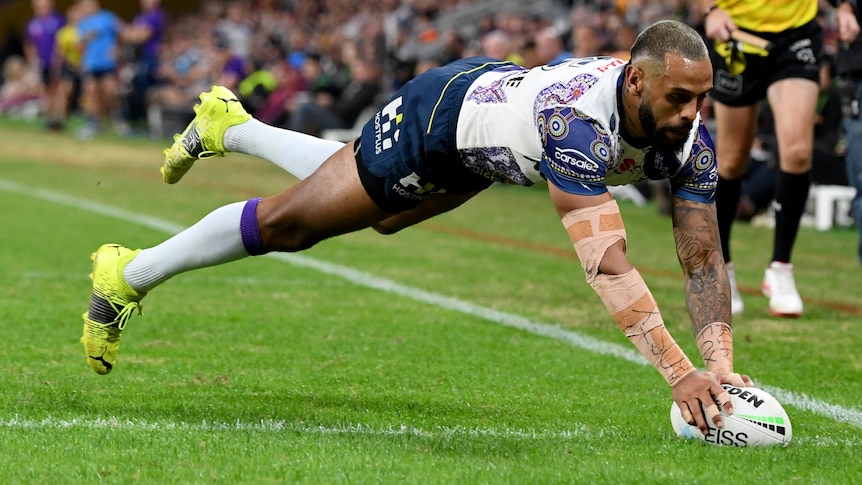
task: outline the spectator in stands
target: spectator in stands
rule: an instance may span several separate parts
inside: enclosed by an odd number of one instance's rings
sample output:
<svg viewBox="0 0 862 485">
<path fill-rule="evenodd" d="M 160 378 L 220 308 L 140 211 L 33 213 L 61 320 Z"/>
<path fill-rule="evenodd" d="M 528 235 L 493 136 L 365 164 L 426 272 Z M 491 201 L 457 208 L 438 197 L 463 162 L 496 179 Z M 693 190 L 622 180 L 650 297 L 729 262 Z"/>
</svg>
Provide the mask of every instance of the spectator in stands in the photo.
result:
<svg viewBox="0 0 862 485">
<path fill-rule="evenodd" d="M 82 48 L 78 31 L 78 24 L 81 18 L 81 10 L 74 3 L 66 11 L 67 23 L 57 32 L 54 63 L 59 66 L 59 78 L 57 87 L 52 96 L 49 115 L 48 128 L 52 130 L 61 130 L 68 116 L 70 109 L 77 106 L 77 98 L 82 88 L 80 72 L 81 68 Z"/>
<path fill-rule="evenodd" d="M 520 65 L 523 63 L 523 59 L 515 49 L 510 36 L 505 32 L 501 30 L 493 30 L 482 36 L 481 45 L 482 54 L 491 58 L 510 61 Z"/>
<path fill-rule="evenodd" d="M 830 185 L 847 185 L 846 164 L 843 153 L 839 153 L 838 148 L 842 117 L 842 109 L 840 95 L 834 82 L 835 64 L 835 58 L 834 53 L 827 53 L 823 58 L 821 66 L 820 89 L 814 128 L 814 138 L 812 172 L 812 180 L 813 184 Z"/>
<path fill-rule="evenodd" d="M 0 89 L 0 113 L 11 116 L 32 119 L 36 118 L 41 112 L 44 89 L 37 70 L 29 66 L 21 56 L 11 56 L 3 63 L 3 83 Z"/>
<path fill-rule="evenodd" d="M 554 65 L 568 58 L 572 57 L 572 54 L 565 49 L 565 42 L 563 37 L 555 27 L 546 27 L 535 34 L 535 45 L 538 64 Z"/>
<path fill-rule="evenodd" d="M 372 62 L 362 59 L 355 59 L 351 64 L 352 80 L 343 90 L 338 91 L 332 86 L 321 86 L 312 92 L 313 96 L 310 100 L 300 104 L 292 114 L 289 124 L 291 130 L 319 136 L 323 130 L 332 129 L 345 129 L 353 126 L 361 112 L 369 107 L 374 106 L 381 89 L 381 74 L 379 66 Z"/>
<path fill-rule="evenodd" d="M 159 51 L 163 42 L 166 19 L 165 14 L 160 5 L 160 0 L 140 0 L 141 13 L 135 16 L 130 26 L 124 33 L 124 40 L 132 44 L 135 48 L 135 72 L 128 98 L 128 109 L 127 118 L 133 123 L 146 118 L 146 105 L 147 93 L 151 87 L 156 86 L 159 58 Z"/>
<path fill-rule="evenodd" d="M 223 40 L 216 37 L 211 45 L 204 46 L 204 50 L 207 60 L 207 64 L 210 70 L 211 83 L 216 84 L 223 85 L 231 89 L 235 89 L 240 81 L 247 75 L 246 68 L 246 60 L 236 55 Z"/>
<path fill-rule="evenodd" d="M 838 50 L 837 73 L 841 78 L 841 86 L 840 91 L 843 110 L 843 125 L 847 139 L 846 157 L 848 178 L 850 183 L 857 191 L 853 202 L 853 212 L 855 217 L 856 225 L 860 238 L 857 255 L 860 264 L 862 264 L 862 114 L 860 114 L 860 104 L 862 104 L 862 36 L 858 36 L 853 43 L 841 43 Z M 862 13 L 857 2 L 857 7 L 855 11 L 857 21 L 862 25 Z M 838 8 L 848 8 L 852 6 L 846 3 Z"/>
<path fill-rule="evenodd" d="M 253 34 L 251 23 L 246 18 L 246 14 L 248 7 L 243 1 L 232 1 L 226 8 L 225 18 L 216 24 L 215 29 L 215 34 L 217 38 L 223 41 L 235 56 L 244 59 L 248 59 L 251 48 L 251 41 Z"/>
<path fill-rule="evenodd" d="M 296 96 L 305 89 L 305 82 L 298 70 L 285 60 L 272 66 L 271 70 L 274 82 L 273 87 L 266 95 L 264 101 L 255 112 L 255 117 L 265 123 L 275 126 L 288 126 L 289 112 L 293 109 Z"/>
<path fill-rule="evenodd" d="M 93 136 L 104 127 L 108 120 L 118 114 L 119 88 L 117 75 L 119 38 L 125 26 L 118 16 L 112 12 L 101 8 L 98 0 L 79 0 L 77 5 L 81 12 L 82 18 L 78 25 L 79 34 L 83 49 L 82 61 L 83 107 L 88 118 L 87 123 L 77 135 L 85 139 Z"/>
<path fill-rule="evenodd" d="M 584 57 L 595 56 L 602 53 L 605 42 L 600 31 L 594 26 L 586 23 L 582 25 L 574 25 L 572 33 L 572 57 Z"/>
<path fill-rule="evenodd" d="M 535 40 L 530 39 L 525 42 L 521 49 L 521 54 L 523 58 L 523 67 L 530 69 L 538 66 L 543 63 L 538 52 L 537 44 Z"/>
<path fill-rule="evenodd" d="M 630 56 L 630 49 L 634 42 L 637 36 L 637 29 L 631 25 L 622 23 L 613 30 L 609 43 L 605 47 L 605 51 L 610 56 L 628 60 Z"/>
<path fill-rule="evenodd" d="M 150 90 L 148 97 L 148 126 L 152 136 L 166 136 L 182 128 L 188 122 L 187 115 L 189 109 L 195 102 L 196 97 L 195 92 L 210 86 L 212 79 L 210 66 L 203 47 L 212 44 L 211 36 L 199 36 L 185 29 L 171 29 L 167 32 L 166 40 L 161 56 L 158 70 L 159 84 Z M 183 18 L 177 23 L 182 26 Z"/>
<path fill-rule="evenodd" d="M 302 76 L 305 81 L 309 92 L 317 91 L 326 89 L 330 89 L 329 87 L 334 85 L 334 81 L 324 70 L 321 60 L 321 56 L 316 53 L 307 53 L 304 58 L 300 70 Z"/>
<path fill-rule="evenodd" d="M 443 43 L 441 55 L 435 59 L 419 59 L 420 62 L 435 61 L 442 65 L 455 61 L 464 57 L 464 51 L 466 47 L 466 42 L 463 36 L 454 30 L 451 29 L 443 33 Z"/>
<path fill-rule="evenodd" d="M 56 34 L 64 24 L 63 16 L 55 10 L 53 0 L 32 0 L 33 16 L 27 24 L 24 48 L 27 63 L 39 70 L 44 88 L 43 108 L 49 112 L 53 111 L 50 106 L 57 83 L 59 73 L 52 69 L 56 39 Z M 49 128 L 55 126 L 53 120 L 49 120 L 48 124 Z M 12 69 L 18 71 L 17 67 Z"/>
</svg>

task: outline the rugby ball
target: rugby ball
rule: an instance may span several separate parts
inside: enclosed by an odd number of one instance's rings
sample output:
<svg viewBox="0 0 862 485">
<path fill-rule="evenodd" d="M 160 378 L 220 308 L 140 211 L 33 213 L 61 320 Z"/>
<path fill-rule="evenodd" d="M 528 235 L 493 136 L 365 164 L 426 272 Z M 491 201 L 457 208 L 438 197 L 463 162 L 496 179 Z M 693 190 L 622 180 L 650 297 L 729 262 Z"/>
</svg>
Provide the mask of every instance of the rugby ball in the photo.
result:
<svg viewBox="0 0 862 485">
<path fill-rule="evenodd" d="M 792 438 L 791 422 L 782 406 L 772 395 L 761 389 L 754 387 L 739 387 L 723 384 L 722 386 L 731 397 L 734 411 L 734 415 L 729 415 L 721 408 L 724 423 L 722 428 L 716 429 L 711 421 L 708 421 L 709 431 L 706 435 L 702 434 L 698 427 L 687 423 L 683 420 L 678 406 L 675 401 L 670 408 L 671 423 L 677 435 L 684 438 L 697 439 L 714 445 L 766 447 L 778 445 L 787 446 Z"/>
</svg>

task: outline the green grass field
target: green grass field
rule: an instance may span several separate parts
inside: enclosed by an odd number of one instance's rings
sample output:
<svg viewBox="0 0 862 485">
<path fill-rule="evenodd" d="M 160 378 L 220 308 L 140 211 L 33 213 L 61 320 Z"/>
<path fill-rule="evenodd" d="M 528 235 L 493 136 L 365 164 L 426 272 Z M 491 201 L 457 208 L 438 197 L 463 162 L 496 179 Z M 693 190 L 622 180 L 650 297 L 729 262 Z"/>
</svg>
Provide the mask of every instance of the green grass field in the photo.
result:
<svg viewBox="0 0 862 485">
<path fill-rule="evenodd" d="M 6 120 L 0 123 L 7 140 L 0 149 L 0 204 L 4 229 L 0 242 L 0 478 L 2 483 L 537 483 L 762 483 L 862 483 L 862 356 L 862 271 L 855 259 L 855 230 L 801 231 L 794 259 L 807 310 L 801 319 L 774 319 L 757 290 L 770 253 L 771 231 L 739 224 L 735 229 L 734 252 L 747 313 L 735 321 L 737 369 L 782 400 L 793 423 L 794 440 L 787 448 L 745 449 L 712 446 L 676 438 L 669 424 L 670 391 L 661 377 L 639 357 L 587 284 L 567 237 L 543 190 L 495 186 L 460 209 L 391 237 L 365 231 L 330 240 L 300 254 L 259 257 L 176 276 L 144 299 L 144 315 L 133 317 L 124 335 L 117 367 L 106 377 L 91 372 L 78 339 L 90 292 L 88 255 L 105 241 L 141 248 L 153 245 L 224 204 L 276 192 L 296 181 L 270 163 L 238 155 L 200 163 L 177 187 L 163 184 L 158 171 L 163 143 L 102 138 L 85 143 Z M 697 363 L 669 221 L 652 208 L 622 203 L 631 257 L 651 287 L 672 333 Z"/>
</svg>

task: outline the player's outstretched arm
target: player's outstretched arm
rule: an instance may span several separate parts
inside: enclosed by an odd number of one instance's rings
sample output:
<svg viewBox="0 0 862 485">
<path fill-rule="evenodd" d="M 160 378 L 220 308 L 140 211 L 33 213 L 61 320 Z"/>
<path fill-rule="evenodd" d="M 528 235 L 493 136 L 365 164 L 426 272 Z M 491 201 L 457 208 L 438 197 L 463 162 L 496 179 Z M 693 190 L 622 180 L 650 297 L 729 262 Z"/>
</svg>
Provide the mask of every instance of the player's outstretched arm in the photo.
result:
<svg viewBox="0 0 862 485">
<path fill-rule="evenodd" d="M 619 208 L 609 193 L 591 196 L 569 194 L 549 183 L 551 198 L 566 230 L 569 234 L 585 272 L 587 281 L 599 296 L 619 327 L 636 347 L 661 374 L 673 389 L 672 395 L 680 408 L 684 419 L 691 424 L 696 424 L 703 432 L 707 432 L 706 420 L 711 419 L 715 426 L 722 426 L 721 416 L 713 399 L 717 399 L 732 414 L 728 395 L 721 387 L 714 373 L 697 370 L 667 330 L 655 301 L 641 276 L 626 258 L 626 236 Z M 700 404 L 706 408 L 706 418 Z"/>
<path fill-rule="evenodd" d="M 686 302 L 692 322 L 692 329 L 708 371 L 715 372 L 721 382 L 739 386 L 753 386 L 750 377 L 733 372 L 733 346 L 731 320 L 730 286 L 720 247 L 716 213 L 714 204 L 690 201 L 673 196 L 673 226 L 678 257 L 685 277 Z"/>
</svg>

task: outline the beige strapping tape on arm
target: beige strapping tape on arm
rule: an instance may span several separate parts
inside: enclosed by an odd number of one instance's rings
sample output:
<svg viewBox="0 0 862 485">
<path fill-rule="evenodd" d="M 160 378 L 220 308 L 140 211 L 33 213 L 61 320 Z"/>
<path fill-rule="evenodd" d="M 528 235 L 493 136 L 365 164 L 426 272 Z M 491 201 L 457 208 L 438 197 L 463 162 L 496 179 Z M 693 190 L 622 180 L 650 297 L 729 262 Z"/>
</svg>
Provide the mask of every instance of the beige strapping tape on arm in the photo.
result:
<svg viewBox="0 0 862 485">
<path fill-rule="evenodd" d="M 595 277 L 593 287 L 620 328 L 629 339 L 666 380 L 670 386 L 674 386 L 684 377 L 696 369 L 667 330 L 655 301 L 648 288 L 635 268 L 628 272 L 621 275 L 600 274 Z"/>
<path fill-rule="evenodd" d="M 612 199 L 600 205 L 575 210 L 568 213 L 562 218 L 562 222 L 570 236 L 589 283 L 597 275 L 600 263 L 607 249 L 616 242 L 620 240 L 626 241 L 626 235 L 621 215 L 616 201 Z"/>
<path fill-rule="evenodd" d="M 593 287 L 619 326 L 630 340 L 672 387 L 694 370 L 694 366 L 667 330 L 656 304 L 643 279 L 635 269 L 621 275 L 598 274 L 599 264 L 610 246 L 621 239 L 625 242 L 626 236 L 619 209 L 615 201 L 611 200 L 601 205 L 572 211 L 563 217 L 562 222 L 568 231 L 585 272 L 588 283 Z"/>
</svg>

